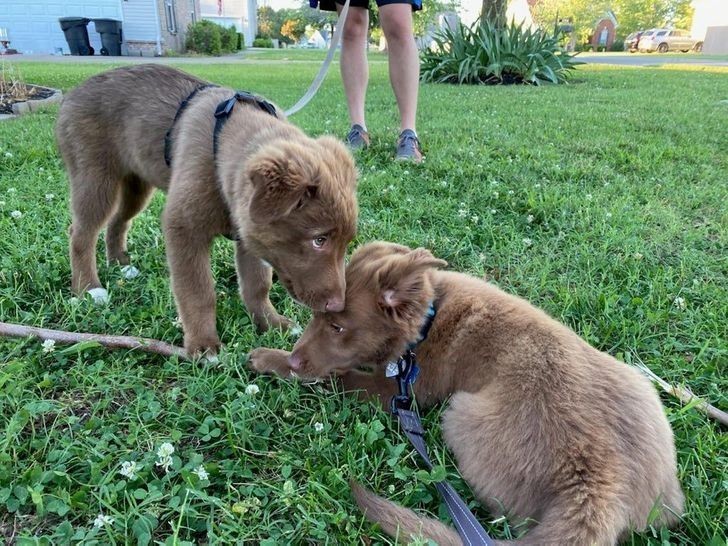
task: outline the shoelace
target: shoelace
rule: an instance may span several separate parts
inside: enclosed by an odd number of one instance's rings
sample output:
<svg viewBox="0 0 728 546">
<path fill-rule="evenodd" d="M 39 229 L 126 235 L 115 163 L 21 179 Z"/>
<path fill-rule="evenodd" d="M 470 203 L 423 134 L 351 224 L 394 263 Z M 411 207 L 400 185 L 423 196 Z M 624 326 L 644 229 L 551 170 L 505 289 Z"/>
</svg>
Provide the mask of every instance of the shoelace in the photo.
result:
<svg viewBox="0 0 728 546">
<path fill-rule="evenodd" d="M 414 135 L 409 133 L 400 137 L 400 141 L 399 146 L 401 148 L 406 146 L 409 142 L 413 143 L 411 145 L 419 150 L 420 144 L 418 138 Z"/>
<path fill-rule="evenodd" d="M 363 132 L 361 129 L 357 128 L 352 128 L 348 134 L 346 139 L 350 142 L 354 140 L 357 136 L 362 139 L 363 139 Z"/>
</svg>

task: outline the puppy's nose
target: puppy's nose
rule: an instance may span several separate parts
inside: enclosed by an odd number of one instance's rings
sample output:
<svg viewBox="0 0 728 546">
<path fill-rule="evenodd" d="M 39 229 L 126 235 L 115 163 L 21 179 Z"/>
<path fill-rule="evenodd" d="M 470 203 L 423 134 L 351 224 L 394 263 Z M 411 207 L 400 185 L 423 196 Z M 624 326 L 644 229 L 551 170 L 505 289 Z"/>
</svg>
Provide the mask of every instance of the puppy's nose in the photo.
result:
<svg viewBox="0 0 728 546">
<path fill-rule="evenodd" d="M 325 307 L 325 311 L 330 312 L 340 312 L 344 310 L 344 302 L 343 298 L 333 297 L 327 301 Z"/>
<path fill-rule="evenodd" d="M 302 359 L 298 353 L 294 352 L 289 355 L 288 360 L 288 364 L 291 369 L 295 371 L 300 370 L 302 363 Z"/>
</svg>

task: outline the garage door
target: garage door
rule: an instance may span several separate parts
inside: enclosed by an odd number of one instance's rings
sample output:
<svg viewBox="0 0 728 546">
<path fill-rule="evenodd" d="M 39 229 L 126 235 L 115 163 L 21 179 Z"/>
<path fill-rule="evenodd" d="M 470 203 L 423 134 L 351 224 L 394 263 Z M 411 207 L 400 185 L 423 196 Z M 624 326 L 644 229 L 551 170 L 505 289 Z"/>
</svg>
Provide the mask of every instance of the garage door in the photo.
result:
<svg viewBox="0 0 728 546">
<path fill-rule="evenodd" d="M 68 47 L 58 22 L 58 17 L 75 16 L 91 18 L 108 18 L 122 20 L 121 0 L 0 0 L 0 28 L 6 28 L 11 42 L 10 46 L 26 54 L 45 54 L 57 52 L 58 48 L 62 48 L 63 53 L 69 54 Z M 93 23 L 89 23 L 88 28 L 91 43 L 97 55 L 101 48 L 100 37 Z"/>
</svg>

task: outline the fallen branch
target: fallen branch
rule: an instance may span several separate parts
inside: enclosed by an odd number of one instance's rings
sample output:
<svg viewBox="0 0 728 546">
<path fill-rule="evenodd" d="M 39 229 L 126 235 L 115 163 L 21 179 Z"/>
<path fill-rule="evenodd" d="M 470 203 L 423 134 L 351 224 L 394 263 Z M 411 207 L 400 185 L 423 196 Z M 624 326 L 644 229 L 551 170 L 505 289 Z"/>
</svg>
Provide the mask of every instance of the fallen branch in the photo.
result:
<svg viewBox="0 0 728 546">
<path fill-rule="evenodd" d="M 157 340 L 127 336 L 119 336 L 72 332 L 42 328 L 19 325 L 0 322 L 0 336 L 11 337 L 34 337 L 43 340 L 52 340 L 58 343 L 96 342 L 105 347 L 112 349 L 129 349 L 158 354 L 168 357 L 175 356 L 184 359 L 188 358 L 186 351 L 180 347 Z"/>
<path fill-rule="evenodd" d="M 684 404 L 695 404 L 694 407 L 726 426 L 728 426 L 728 413 L 721 410 L 708 403 L 708 402 L 692 393 L 689 388 L 674 386 L 669 383 L 655 374 L 642 362 L 638 360 L 634 366 L 654 382 L 658 384 L 664 391 L 680 400 Z"/>
</svg>

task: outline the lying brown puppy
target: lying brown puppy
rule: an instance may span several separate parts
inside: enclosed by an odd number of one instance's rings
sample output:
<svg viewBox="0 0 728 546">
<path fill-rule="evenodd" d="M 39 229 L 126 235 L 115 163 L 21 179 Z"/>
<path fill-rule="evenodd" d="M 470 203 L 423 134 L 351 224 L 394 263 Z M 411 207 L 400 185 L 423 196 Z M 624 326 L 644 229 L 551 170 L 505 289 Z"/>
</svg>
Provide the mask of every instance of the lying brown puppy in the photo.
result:
<svg viewBox="0 0 728 546">
<path fill-rule="evenodd" d="M 633 531 L 646 528 L 652 509 L 657 509 L 656 525 L 675 524 L 683 507 L 683 496 L 676 475 L 676 458 L 672 432 L 654 388 L 639 372 L 588 345 L 573 332 L 523 300 L 467 275 L 435 270 L 446 264 L 423 249 L 414 250 L 387 243 L 372 243 L 357 250 L 347 269 L 346 310 L 334 313 L 317 313 L 291 354 L 262 348 L 251 353 L 252 366 L 259 371 L 316 378 L 336 373 L 347 389 L 360 389 L 387 402 L 396 390 L 396 381 L 384 377 L 384 364 L 397 358 L 418 336 L 431 301 L 437 311 L 427 337 L 414 348 L 422 371 L 413 388 L 421 408 L 451 398 L 442 422 L 443 434 L 458 463 L 459 469 L 479 499 L 495 514 L 505 509 L 514 518 L 532 518 L 539 523 L 516 544 L 594 546 L 613 545 Z M 355 497 L 366 516 L 390 534 L 423 535 L 442 545 L 461 545 L 457 533 L 440 522 L 424 518 L 356 486 Z M 356 369 L 363 365 L 373 365 L 372 375 Z"/>
<path fill-rule="evenodd" d="M 70 247 L 73 291 L 80 293 L 87 289 L 98 300 L 108 297 L 97 275 L 95 246 L 100 230 L 106 226 L 107 261 L 127 265 L 126 237 L 132 218 L 144 208 L 156 187 L 168 192 L 164 216 L 164 233 L 174 295 L 184 328 L 186 349 L 193 353 L 208 350 L 213 354 L 220 345 L 215 322 L 215 293 L 210 264 L 210 247 L 214 237 L 222 234 L 236 240 L 236 264 L 243 299 L 259 329 L 290 324 L 273 309 L 268 296 L 272 279 L 271 264 L 283 284 L 296 299 L 318 311 L 340 311 L 344 304 L 344 258 L 346 245 L 355 235 L 357 215 L 355 166 L 348 150 L 333 137 L 310 138 L 287 121 L 282 113 L 268 102 L 247 96 L 234 97 L 234 90 L 212 86 L 192 76 L 166 66 L 142 65 L 112 70 L 92 77 L 68 94 L 62 103 L 56 129 L 57 141 L 68 171 L 71 188 L 72 225 Z M 226 107 L 216 117 L 216 107 L 231 98 Z"/>
</svg>

